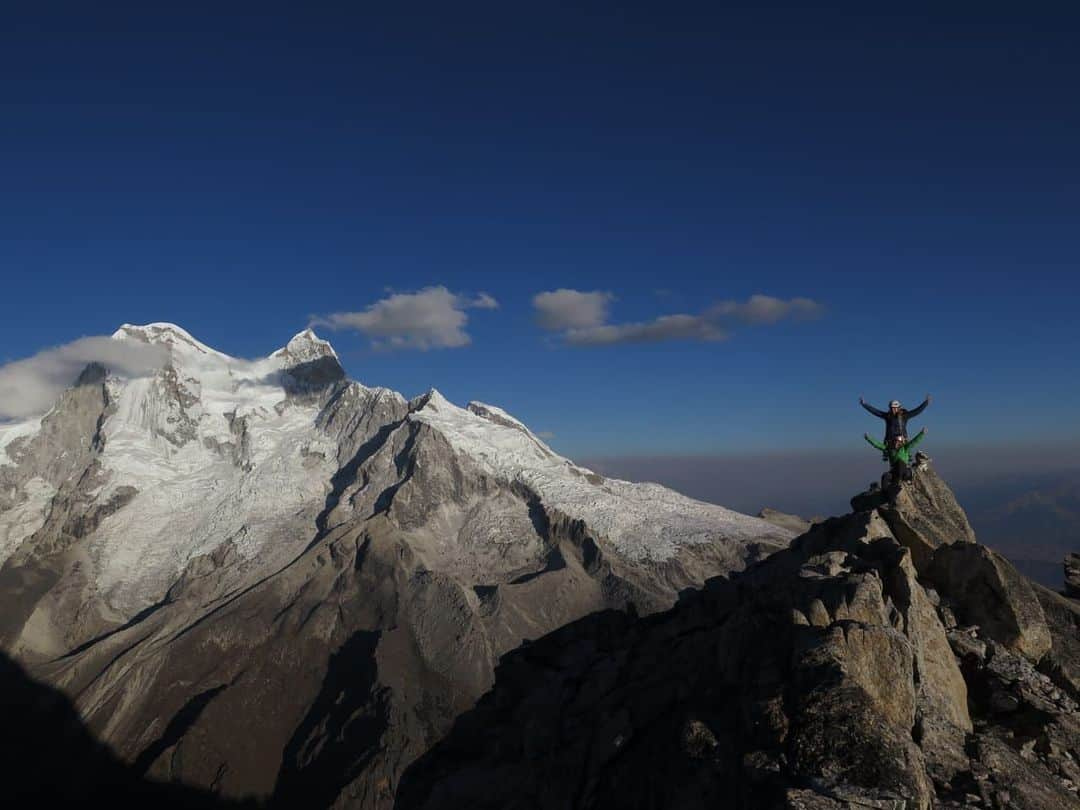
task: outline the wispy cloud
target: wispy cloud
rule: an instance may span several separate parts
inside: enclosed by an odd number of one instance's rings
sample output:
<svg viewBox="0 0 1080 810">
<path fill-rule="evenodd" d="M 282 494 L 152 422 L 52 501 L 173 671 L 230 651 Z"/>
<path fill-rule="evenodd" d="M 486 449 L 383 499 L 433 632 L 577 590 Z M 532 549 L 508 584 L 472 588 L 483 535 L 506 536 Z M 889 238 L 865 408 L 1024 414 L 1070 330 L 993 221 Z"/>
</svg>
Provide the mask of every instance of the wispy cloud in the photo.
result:
<svg viewBox="0 0 1080 810">
<path fill-rule="evenodd" d="M 592 346 L 634 343 L 651 343 L 671 340 L 716 341 L 724 340 L 728 335 L 726 331 L 704 317 L 682 314 L 660 316 L 652 321 L 620 324 L 607 324 L 581 329 L 566 330 L 563 336 L 568 344 L 576 346 Z"/>
<path fill-rule="evenodd" d="M 700 314 L 681 313 L 662 315 L 648 321 L 609 323 L 609 309 L 615 295 L 605 291 L 583 292 L 566 288 L 534 295 L 533 304 L 538 324 L 546 330 L 558 333 L 565 343 L 572 346 L 597 346 L 636 343 L 650 343 L 674 340 L 712 342 L 725 340 L 736 327 L 754 325 L 770 325 L 786 320 L 805 320 L 822 316 L 823 307 L 811 299 L 802 297 L 783 299 L 757 293 L 744 301 L 728 300 L 717 302 Z"/>
<path fill-rule="evenodd" d="M 89 336 L 61 346 L 44 350 L 31 357 L 0 366 L 0 419 L 11 419 L 28 417 L 47 411 L 65 388 L 73 384 L 81 372 L 88 364 L 96 362 L 115 372 L 130 377 L 143 376 L 153 373 L 167 361 L 168 353 L 164 347 L 131 340 L 119 340 L 104 336 Z"/>
<path fill-rule="evenodd" d="M 823 312 L 822 306 L 811 299 L 802 297 L 783 299 L 756 293 L 744 302 L 726 301 L 719 302 L 709 309 L 704 317 L 721 321 L 733 321 L 752 325 L 776 323 L 786 319 L 812 319 L 820 316 Z"/>
<path fill-rule="evenodd" d="M 485 292 L 473 297 L 453 293 L 444 286 L 433 286 L 411 293 L 394 293 L 359 311 L 334 313 L 314 318 L 311 325 L 323 325 L 335 330 L 348 329 L 357 331 L 368 337 L 376 348 L 429 350 L 430 349 L 464 347 L 472 342 L 466 330 L 469 309 L 496 309 L 499 305 L 495 298 Z"/>
<path fill-rule="evenodd" d="M 607 321 L 610 302 L 615 298 L 610 292 L 598 291 L 586 292 L 562 288 L 557 290 L 539 293 L 532 300 L 537 322 L 543 328 L 550 331 L 559 331 L 573 329 L 587 329 L 601 326 Z"/>
</svg>

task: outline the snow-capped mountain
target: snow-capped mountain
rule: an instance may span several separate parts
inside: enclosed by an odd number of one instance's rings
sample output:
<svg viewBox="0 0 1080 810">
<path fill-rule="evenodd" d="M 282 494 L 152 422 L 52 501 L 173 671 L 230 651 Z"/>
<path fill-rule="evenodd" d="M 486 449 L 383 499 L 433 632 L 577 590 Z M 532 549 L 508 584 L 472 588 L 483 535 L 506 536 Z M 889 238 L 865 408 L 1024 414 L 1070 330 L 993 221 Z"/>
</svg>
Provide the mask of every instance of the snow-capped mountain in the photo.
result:
<svg viewBox="0 0 1080 810">
<path fill-rule="evenodd" d="M 410 401 L 395 392 L 348 381 L 331 345 L 307 329 L 262 360 L 229 358 L 172 324 L 123 325 L 112 338 L 161 346 L 164 362 L 154 375 L 126 378 L 91 365 L 44 417 L 0 426 L 0 643 L 40 676 L 68 691 L 93 728 L 122 755 L 156 775 L 213 787 L 228 794 L 278 795 L 315 789 L 349 806 L 386 806 L 398 773 L 485 690 L 497 656 L 588 612 L 631 604 L 644 613 L 670 606 L 679 590 L 733 569 L 786 543 L 791 535 L 769 523 L 679 495 L 660 486 L 606 479 L 558 455 L 517 419 L 491 404 L 453 405 L 435 390 Z"/>
</svg>

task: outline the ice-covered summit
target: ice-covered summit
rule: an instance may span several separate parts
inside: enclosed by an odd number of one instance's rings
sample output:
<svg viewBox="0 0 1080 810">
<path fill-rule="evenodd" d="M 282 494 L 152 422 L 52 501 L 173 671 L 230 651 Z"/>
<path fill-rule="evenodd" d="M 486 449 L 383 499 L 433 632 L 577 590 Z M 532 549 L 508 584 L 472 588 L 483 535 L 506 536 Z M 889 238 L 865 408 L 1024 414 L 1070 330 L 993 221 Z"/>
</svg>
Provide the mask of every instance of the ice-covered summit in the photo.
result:
<svg viewBox="0 0 1080 810">
<path fill-rule="evenodd" d="M 338 361 L 338 356 L 329 342 L 317 336 L 310 327 L 293 336 L 287 345 L 273 352 L 270 357 L 276 359 L 283 359 L 293 362 L 308 362 L 317 360 L 324 357 L 331 357 Z"/>
<path fill-rule="evenodd" d="M 124 324 L 111 335 L 112 339 L 132 339 L 151 344 L 164 346 L 169 349 L 185 353 L 192 353 L 226 359 L 230 358 L 199 341 L 183 328 L 174 324 L 165 322 L 156 322 L 143 325 Z"/>
</svg>

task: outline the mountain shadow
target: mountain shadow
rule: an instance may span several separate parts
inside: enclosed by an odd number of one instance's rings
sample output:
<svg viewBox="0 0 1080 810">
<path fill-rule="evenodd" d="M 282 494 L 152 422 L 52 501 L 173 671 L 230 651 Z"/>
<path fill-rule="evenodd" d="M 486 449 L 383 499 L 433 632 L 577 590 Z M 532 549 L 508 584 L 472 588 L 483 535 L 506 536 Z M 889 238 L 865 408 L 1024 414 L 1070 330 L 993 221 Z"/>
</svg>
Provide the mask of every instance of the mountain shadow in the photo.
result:
<svg viewBox="0 0 1080 810">
<path fill-rule="evenodd" d="M 0 651 L 0 705 L 5 727 L 3 749 L 0 754 L 0 794 L 7 806 L 105 806 L 119 810 L 151 807 L 160 808 L 198 808 L 204 810 L 239 810 L 258 807 L 254 802 L 225 801 L 211 793 L 181 785 L 158 782 L 143 778 L 137 768 L 125 764 L 91 734 L 68 698 L 60 692 L 31 679 L 18 664 Z"/>
</svg>

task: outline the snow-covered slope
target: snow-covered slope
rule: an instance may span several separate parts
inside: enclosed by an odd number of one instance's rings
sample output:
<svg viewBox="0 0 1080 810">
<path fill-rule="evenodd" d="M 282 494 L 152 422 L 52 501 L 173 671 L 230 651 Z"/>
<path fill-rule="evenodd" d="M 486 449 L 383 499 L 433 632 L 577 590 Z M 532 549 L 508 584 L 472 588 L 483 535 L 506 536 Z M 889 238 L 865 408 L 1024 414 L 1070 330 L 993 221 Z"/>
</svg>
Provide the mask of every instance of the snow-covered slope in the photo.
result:
<svg viewBox="0 0 1080 810">
<path fill-rule="evenodd" d="M 284 529 L 302 535 L 298 543 L 309 543 L 313 509 L 321 507 L 337 469 L 339 439 L 316 426 L 323 404 L 317 399 L 290 398 L 281 376 L 291 368 L 329 357 L 336 365 L 337 357 L 330 344 L 306 329 L 264 360 L 242 361 L 210 348 L 176 325 L 157 323 L 142 326 L 124 325 L 112 336 L 118 340 L 138 340 L 168 347 L 171 362 L 155 376 L 133 379 L 107 378 L 109 405 L 101 427 L 103 448 L 94 496 L 106 502 L 127 489 L 137 491 L 123 508 L 102 520 L 90 552 L 97 573 L 96 582 L 111 607 L 128 615 L 162 594 L 191 558 L 208 553 L 225 540 L 233 542 L 242 560 L 290 553 L 279 536 Z M 604 478 L 556 454 L 519 421 L 497 407 L 474 402 L 461 409 L 433 390 L 406 419 L 431 426 L 445 437 L 454 450 L 497 480 L 530 488 L 544 504 L 586 524 L 619 553 L 632 560 L 667 561 L 684 545 L 717 542 L 744 542 L 781 536 L 764 521 L 684 497 L 657 484 L 638 484 Z M 25 501 L 0 515 L 0 554 L 4 558 L 43 521 L 53 486 L 35 477 L 25 482 Z M 0 450 L 32 439 L 41 423 L 32 420 L 0 428 Z M 353 382 L 354 395 L 373 391 Z M 1 462 L 12 467 L 16 461 L 5 451 Z"/>
<path fill-rule="evenodd" d="M 464 409 L 450 403 L 434 390 L 421 408 L 409 417 L 437 428 L 459 452 L 476 461 L 488 473 L 502 480 L 521 483 L 538 494 L 545 504 L 585 523 L 619 552 L 631 560 L 663 561 L 671 558 L 682 546 L 714 542 L 745 542 L 759 539 L 766 534 L 761 520 L 688 498 L 655 483 L 637 483 L 605 478 L 556 454 L 521 422 L 495 406 L 474 402 Z"/>
</svg>

